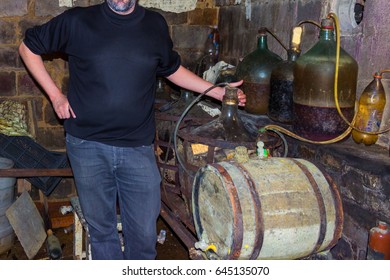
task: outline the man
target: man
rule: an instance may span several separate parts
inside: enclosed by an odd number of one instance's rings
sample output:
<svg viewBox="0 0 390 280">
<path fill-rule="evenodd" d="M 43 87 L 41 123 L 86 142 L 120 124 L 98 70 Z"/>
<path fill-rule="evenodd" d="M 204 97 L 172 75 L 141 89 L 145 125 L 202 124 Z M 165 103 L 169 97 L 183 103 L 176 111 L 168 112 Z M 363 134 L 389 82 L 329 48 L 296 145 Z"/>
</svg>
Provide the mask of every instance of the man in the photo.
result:
<svg viewBox="0 0 390 280">
<path fill-rule="evenodd" d="M 79 7 L 68 10 L 44 24 L 27 30 L 23 43 L 19 46 L 19 52 L 26 66 L 47 94 L 58 117 L 65 120 L 64 125 L 66 133 L 66 148 L 73 172 L 81 207 L 89 228 L 93 259 L 154 259 L 156 255 L 156 222 L 160 209 L 160 176 L 155 159 L 153 146 L 155 127 L 153 108 L 156 76 L 162 76 L 181 87 L 200 93 L 209 88 L 212 84 L 200 78 L 180 65 L 180 56 L 172 49 L 173 45 L 169 35 L 167 23 L 161 15 L 137 5 L 136 0 L 108 0 L 101 4 L 83 8 Z M 41 54 L 61 52 L 68 56 L 69 66 L 69 91 L 66 97 L 56 85 L 45 68 Z M 117 230 L 117 197 L 119 202 L 125 249 L 122 252 Z M 216 88 L 207 94 L 221 101 L 224 92 L 224 88 Z M 242 106 L 245 102 L 245 96 L 240 90 L 238 95 Z M 230 86 L 240 86 L 241 81 Z"/>
</svg>

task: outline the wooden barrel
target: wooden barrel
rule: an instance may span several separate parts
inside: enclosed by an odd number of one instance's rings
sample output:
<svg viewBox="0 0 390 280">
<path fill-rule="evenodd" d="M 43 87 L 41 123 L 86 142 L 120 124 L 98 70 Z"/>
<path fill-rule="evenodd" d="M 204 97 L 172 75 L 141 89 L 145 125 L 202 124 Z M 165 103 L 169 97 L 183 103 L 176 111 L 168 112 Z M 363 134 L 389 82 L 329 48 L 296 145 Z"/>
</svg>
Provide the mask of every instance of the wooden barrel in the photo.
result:
<svg viewBox="0 0 390 280">
<path fill-rule="evenodd" d="M 240 163 L 233 161 L 220 162 L 203 166 L 196 174 L 193 186 L 192 196 L 194 222 L 199 241 L 195 246 L 205 251 L 212 248 L 220 259 L 298 259 L 332 248 L 341 236 L 343 221 L 343 211 L 339 192 L 332 179 L 307 160 L 287 158 L 270 158 L 262 159 L 256 158 Z"/>
</svg>

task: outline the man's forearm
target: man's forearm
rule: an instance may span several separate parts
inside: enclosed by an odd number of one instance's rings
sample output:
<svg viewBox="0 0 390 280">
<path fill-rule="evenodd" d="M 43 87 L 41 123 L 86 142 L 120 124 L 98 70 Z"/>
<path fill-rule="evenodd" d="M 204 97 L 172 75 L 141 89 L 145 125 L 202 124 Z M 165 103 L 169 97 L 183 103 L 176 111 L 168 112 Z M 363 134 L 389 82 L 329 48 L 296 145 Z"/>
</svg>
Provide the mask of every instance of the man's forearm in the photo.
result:
<svg viewBox="0 0 390 280">
<path fill-rule="evenodd" d="M 210 87 L 214 85 L 213 84 L 199 77 L 195 74 L 182 66 L 180 66 L 178 70 L 166 78 L 175 84 L 179 86 L 195 92 L 202 93 Z M 206 95 L 208 95 L 218 100 L 221 100 L 224 93 L 223 89 L 217 87 L 211 91 Z"/>
<path fill-rule="evenodd" d="M 41 87 L 42 87 L 49 97 L 51 101 L 55 100 L 58 95 L 62 93 L 58 88 L 51 77 L 46 69 L 41 56 L 37 55 L 30 51 L 30 49 L 22 42 L 19 48 L 19 53 L 28 70 Z"/>
</svg>

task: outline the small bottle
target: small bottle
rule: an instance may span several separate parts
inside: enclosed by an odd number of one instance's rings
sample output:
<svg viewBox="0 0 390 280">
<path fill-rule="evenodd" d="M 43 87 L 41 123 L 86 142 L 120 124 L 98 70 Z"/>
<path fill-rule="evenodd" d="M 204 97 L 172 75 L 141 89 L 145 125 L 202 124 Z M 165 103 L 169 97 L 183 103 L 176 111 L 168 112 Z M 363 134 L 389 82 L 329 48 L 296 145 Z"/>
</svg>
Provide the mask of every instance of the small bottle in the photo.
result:
<svg viewBox="0 0 390 280">
<path fill-rule="evenodd" d="M 216 51 L 215 46 L 213 42 L 213 35 L 214 34 L 210 33 L 206 41 L 205 55 L 204 55 L 202 63 L 202 74 L 206 71 L 213 67 L 216 63 L 217 62 L 216 55 Z"/>
<path fill-rule="evenodd" d="M 388 227 L 385 222 L 379 221 L 377 227 L 373 227 L 370 231 L 369 237 L 369 241 L 367 255 L 367 259 L 372 260 L 390 260 L 390 232 Z"/>
<path fill-rule="evenodd" d="M 212 41 L 214 46 L 215 52 L 215 57 L 214 55 L 215 62 L 216 64 L 219 60 L 220 46 L 220 35 L 217 24 L 216 26 L 213 26 L 211 34 L 212 34 Z"/>
<path fill-rule="evenodd" d="M 59 240 L 53 233 L 51 229 L 49 229 L 48 231 L 47 229 L 47 234 L 46 245 L 48 254 L 51 259 L 56 260 L 61 258 L 62 254 L 62 250 L 61 245 Z"/>
<path fill-rule="evenodd" d="M 377 132 L 379 131 L 386 102 L 386 97 L 383 85 L 381 81 L 382 77 L 380 72 L 375 73 L 373 81 L 365 88 L 359 100 L 359 104 L 358 111 L 355 123 L 356 128 L 362 131 L 373 132 Z M 378 138 L 378 134 L 367 134 L 353 129 L 352 133 L 352 137 L 356 143 L 363 143 L 368 146 L 369 145 L 375 144 Z"/>
<path fill-rule="evenodd" d="M 202 59 L 201 68 L 201 73 L 199 74 L 203 74 L 206 70 L 207 71 L 212 67 L 218 62 L 219 48 L 219 32 L 217 26 L 214 26 L 208 35 L 205 43 L 204 56 Z"/>
<path fill-rule="evenodd" d="M 206 40 L 205 47 L 205 55 L 210 55 L 214 56 L 216 51 L 215 48 L 215 46 L 213 42 L 213 34 L 211 33 L 209 33 Z"/>
</svg>

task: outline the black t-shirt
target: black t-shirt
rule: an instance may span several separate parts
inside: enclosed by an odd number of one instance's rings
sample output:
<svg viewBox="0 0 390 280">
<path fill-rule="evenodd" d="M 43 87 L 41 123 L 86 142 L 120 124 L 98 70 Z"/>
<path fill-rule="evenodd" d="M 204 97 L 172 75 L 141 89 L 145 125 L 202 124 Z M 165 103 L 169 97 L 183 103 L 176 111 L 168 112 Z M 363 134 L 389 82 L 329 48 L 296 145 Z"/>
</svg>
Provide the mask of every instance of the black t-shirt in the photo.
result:
<svg viewBox="0 0 390 280">
<path fill-rule="evenodd" d="M 165 19 L 158 13 L 136 5 L 135 9 L 130 15 L 119 15 L 110 10 L 106 3 L 88 7 L 79 7 L 68 10 L 44 24 L 27 30 L 24 42 L 32 52 L 39 55 L 62 52 L 68 55 L 70 77 L 69 82 L 68 100 L 77 117 L 65 120 L 64 126 L 66 131 L 72 135 L 83 139 L 95 141 L 117 146 L 138 146 L 151 144 L 154 140 L 155 126 L 153 106 L 154 104 L 156 75 L 167 76 L 174 73 L 180 66 L 180 57 L 174 50 Z"/>
</svg>

